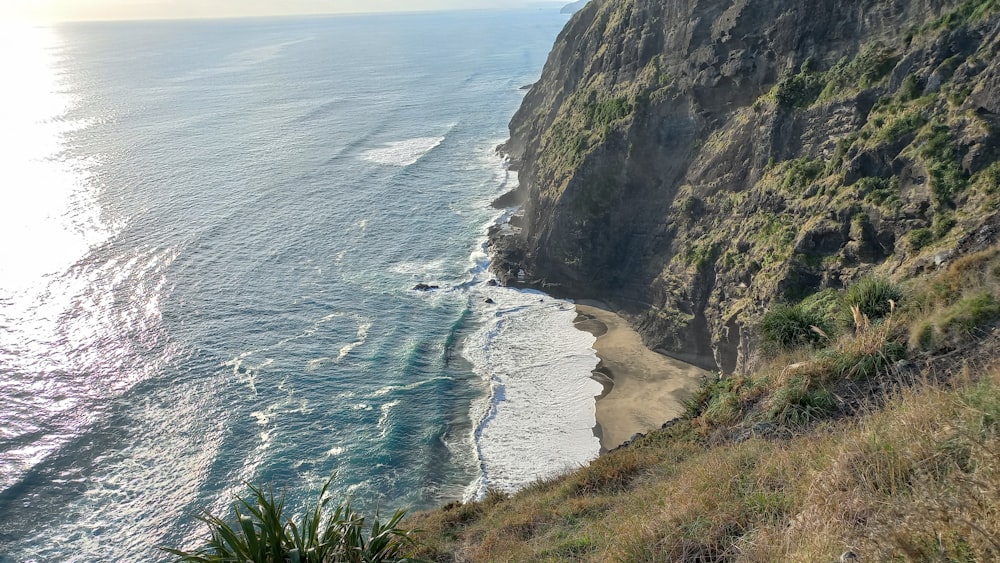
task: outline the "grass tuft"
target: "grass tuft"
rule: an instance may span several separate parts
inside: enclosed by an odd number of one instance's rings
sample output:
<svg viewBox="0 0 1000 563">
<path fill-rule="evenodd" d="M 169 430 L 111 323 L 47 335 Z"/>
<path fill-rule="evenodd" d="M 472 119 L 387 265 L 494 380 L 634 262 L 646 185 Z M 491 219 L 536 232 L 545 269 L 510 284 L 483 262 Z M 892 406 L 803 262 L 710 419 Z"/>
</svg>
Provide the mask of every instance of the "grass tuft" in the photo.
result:
<svg viewBox="0 0 1000 563">
<path fill-rule="evenodd" d="M 903 298 L 902 288 L 885 278 L 873 277 L 864 277 L 849 287 L 845 295 L 845 304 L 850 307 L 857 307 L 862 314 L 873 320 L 882 319 L 889 315 L 896 304 L 900 303 Z"/>
<path fill-rule="evenodd" d="M 799 305 L 786 305 L 777 305 L 764 315 L 760 327 L 762 337 L 765 342 L 781 349 L 788 349 L 806 345 L 815 345 L 827 340 L 831 330 L 828 322 L 821 314 Z"/>
</svg>

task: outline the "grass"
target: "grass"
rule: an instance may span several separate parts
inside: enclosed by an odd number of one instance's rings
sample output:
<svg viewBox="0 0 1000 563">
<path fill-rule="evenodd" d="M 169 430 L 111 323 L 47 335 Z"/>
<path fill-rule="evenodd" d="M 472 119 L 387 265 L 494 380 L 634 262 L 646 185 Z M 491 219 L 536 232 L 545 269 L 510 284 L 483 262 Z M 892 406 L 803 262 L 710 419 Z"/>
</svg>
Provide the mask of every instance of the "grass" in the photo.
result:
<svg viewBox="0 0 1000 563">
<path fill-rule="evenodd" d="M 419 514 L 412 522 L 427 530 L 421 556 L 440 561 L 809 561 L 829 562 L 850 548 L 866 561 L 917 560 L 994 560 L 1000 556 L 1000 521 L 997 517 L 1000 481 L 1000 374 L 991 370 L 979 382 L 969 380 L 950 389 L 930 385 L 910 390 L 891 400 L 884 411 L 874 412 L 838 427 L 826 426 L 788 440 L 751 440 L 713 444 L 693 436 L 691 421 L 641 441 L 632 448 L 599 459 L 627 456 L 642 458 L 643 470 L 615 491 L 595 490 L 582 497 L 573 493 L 576 474 L 530 489 L 482 512 L 480 517 L 462 525 L 448 540 L 436 528 L 441 511 Z"/>
<path fill-rule="evenodd" d="M 850 549 L 863 561 L 988 561 L 1000 559 L 1000 364 L 991 364 L 1000 343 L 981 350 L 981 360 L 945 379 L 934 368 L 919 375 L 897 375 L 896 361 L 920 350 L 906 347 L 905 337 L 925 322 L 935 331 L 951 330 L 957 338 L 950 349 L 976 355 L 979 340 L 1000 317 L 1000 247 L 954 260 L 949 266 L 904 287 L 882 278 L 864 278 L 841 292 L 827 290 L 785 308 L 784 322 L 794 325 L 793 335 L 818 318 L 829 323 L 844 308 L 851 309 L 851 328 L 816 344 L 778 349 L 751 374 L 709 378 L 688 401 L 685 418 L 560 478 L 536 484 L 513 496 L 454 505 L 414 516 L 407 524 L 426 530 L 416 555 L 437 561 L 833 561 Z"/>
<path fill-rule="evenodd" d="M 910 328 L 909 344 L 911 348 L 926 353 L 941 353 L 961 347 L 986 333 L 1000 318 L 1000 249 L 993 248 L 962 257 L 952 263 L 929 283 L 921 285 L 921 291 L 915 293 L 908 314 L 914 318 Z"/>
<path fill-rule="evenodd" d="M 884 408 L 837 427 L 823 426 L 786 441 L 757 439 L 716 443 L 699 433 L 693 420 L 639 441 L 634 447 L 601 457 L 586 476 L 574 473 L 516 495 L 479 513 L 478 518 L 463 523 L 448 540 L 437 531 L 442 511 L 419 514 L 413 522 L 426 530 L 427 545 L 419 555 L 437 560 L 491 561 L 512 560 L 559 561 L 666 561 L 739 560 L 833 561 L 843 550 L 852 549 L 867 560 L 993 560 L 1000 555 L 1000 522 L 997 518 L 1000 477 L 1000 372 L 988 371 L 978 382 L 967 376 L 950 389 L 929 384 L 903 392 Z M 628 467 L 628 479 L 616 480 L 613 488 L 579 486 L 595 479 L 595 473 L 617 474 L 622 466 Z"/>
<path fill-rule="evenodd" d="M 284 499 L 250 484 L 252 495 L 248 498 L 238 498 L 233 507 L 235 525 L 218 516 L 207 514 L 199 518 L 208 526 L 210 535 L 203 546 L 191 552 L 170 548 L 161 548 L 166 552 L 175 556 L 177 562 L 210 563 L 250 562 L 257 563 L 374 563 L 406 560 L 403 553 L 414 548 L 414 532 L 399 526 L 405 513 L 399 510 L 385 522 L 376 515 L 367 528 L 365 518 L 356 512 L 346 502 L 331 510 L 328 489 L 332 479 L 324 485 L 316 505 L 296 519 L 286 517 Z"/>
<path fill-rule="evenodd" d="M 798 305 L 781 304 L 774 307 L 764 316 L 760 326 L 761 335 L 764 342 L 777 348 L 786 349 L 804 345 L 816 345 L 827 339 L 830 327 L 826 319 L 820 314 Z"/>
<path fill-rule="evenodd" d="M 845 304 L 849 307 L 857 307 L 860 313 L 873 320 L 882 319 L 889 315 L 894 307 L 903 299 L 902 289 L 898 286 L 885 278 L 870 276 L 861 279 L 849 287 L 845 295 Z M 857 313 L 852 317 L 857 320 Z"/>
</svg>

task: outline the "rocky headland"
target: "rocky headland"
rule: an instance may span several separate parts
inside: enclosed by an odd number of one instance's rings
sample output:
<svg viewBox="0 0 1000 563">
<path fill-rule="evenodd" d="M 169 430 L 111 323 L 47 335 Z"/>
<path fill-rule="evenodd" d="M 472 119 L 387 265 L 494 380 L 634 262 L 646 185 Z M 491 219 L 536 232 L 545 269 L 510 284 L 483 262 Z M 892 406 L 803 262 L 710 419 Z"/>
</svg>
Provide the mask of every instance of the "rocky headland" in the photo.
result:
<svg viewBox="0 0 1000 563">
<path fill-rule="evenodd" d="M 502 148 L 520 174 L 521 187 L 501 204 L 522 203 L 522 212 L 490 233 L 494 271 L 503 282 L 534 285 L 556 295 L 601 300 L 626 317 L 651 348 L 725 374 L 744 372 L 756 363 L 760 316 L 775 303 L 797 300 L 825 289 L 838 289 L 871 272 L 898 278 L 937 268 L 960 255 L 991 246 L 1000 232 L 997 155 L 1000 151 L 1000 40 L 996 2 L 943 0 L 776 0 L 772 2 L 689 0 L 593 0 L 575 15 L 558 38 L 543 71 L 510 124 L 511 138 Z"/>
</svg>

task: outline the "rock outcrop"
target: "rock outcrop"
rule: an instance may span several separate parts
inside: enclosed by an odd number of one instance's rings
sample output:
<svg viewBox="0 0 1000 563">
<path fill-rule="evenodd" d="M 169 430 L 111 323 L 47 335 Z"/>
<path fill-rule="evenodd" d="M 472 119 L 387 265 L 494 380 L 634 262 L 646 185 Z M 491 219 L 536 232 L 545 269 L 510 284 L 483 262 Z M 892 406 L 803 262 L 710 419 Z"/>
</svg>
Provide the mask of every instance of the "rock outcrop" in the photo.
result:
<svg viewBox="0 0 1000 563">
<path fill-rule="evenodd" d="M 594 0 L 573 16 L 557 40 L 542 75 L 511 122 L 511 139 L 502 147 L 521 176 L 522 215 L 491 233 L 495 273 L 505 281 L 525 280 L 562 296 L 602 299 L 630 319 L 652 348 L 729 374 L 752 366 L 756 326 L 762 311 L 775 302 L 798 299 L 827 287 L 836 288 L 873 271 L 893 276 L 935 267 L 935 259 L 991 245 L 1000 233 L 1000 165 L 1000 3 L 995 0 L 772 0 Z"/>
</svg>

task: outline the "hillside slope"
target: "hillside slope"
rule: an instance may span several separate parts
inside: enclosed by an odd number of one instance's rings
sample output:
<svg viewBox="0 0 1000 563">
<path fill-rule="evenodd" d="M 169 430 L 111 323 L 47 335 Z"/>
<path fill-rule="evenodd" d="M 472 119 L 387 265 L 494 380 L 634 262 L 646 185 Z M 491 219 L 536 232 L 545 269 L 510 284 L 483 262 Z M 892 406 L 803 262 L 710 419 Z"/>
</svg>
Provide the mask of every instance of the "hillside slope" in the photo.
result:
<svg viewBox="0 0 1000 563">
<path fill-rule="evenodd" d="M 594 0 L 572 18 L 556 42 L 543 73 L 511 122 L 511 138 L 504 148 L 520 172 L 523 214 L 512 219 L 513 230 L 493 230 L 494 271 L 506 282 L 515 282 L 521 269 L 524 281 L 568 297 L 602 299 L 629 317 L 651 347 L 723 373 L 746 372 L 756 364 L 760 315 L 775 303 L 796 300 L 826 288 L 840 288 L 871 272 L 905 279 L 993 243 L 999 235 L 1000 129 L 1000 3 L 995 0 L 773 0 Z"/>
</svg>

